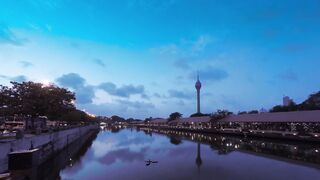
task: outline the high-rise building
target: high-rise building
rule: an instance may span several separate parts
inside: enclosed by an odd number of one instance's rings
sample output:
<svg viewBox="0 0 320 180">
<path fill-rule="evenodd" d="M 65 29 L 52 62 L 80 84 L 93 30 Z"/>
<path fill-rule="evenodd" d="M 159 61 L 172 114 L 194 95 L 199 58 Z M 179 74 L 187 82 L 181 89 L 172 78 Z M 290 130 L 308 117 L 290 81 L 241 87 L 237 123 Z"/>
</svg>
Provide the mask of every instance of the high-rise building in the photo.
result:
<svg viewBox="0 0 320 180">
<path fill-rule="evenodd" d="M 201 113 L 200 110 L 200 95 L 201 83 L 199 79 L 199 75 L 197 75 L 197 80 L 195 84 L 195 87 L 197 91 L 197 113 L 200 114 Z"/>
<path fill-rule="evenodd" d="M 293 102 L 292 98 L 291 100 L 289 96 L 284 96 L 283 99 L 283 106 L 288 106 Z"/>
</svg>

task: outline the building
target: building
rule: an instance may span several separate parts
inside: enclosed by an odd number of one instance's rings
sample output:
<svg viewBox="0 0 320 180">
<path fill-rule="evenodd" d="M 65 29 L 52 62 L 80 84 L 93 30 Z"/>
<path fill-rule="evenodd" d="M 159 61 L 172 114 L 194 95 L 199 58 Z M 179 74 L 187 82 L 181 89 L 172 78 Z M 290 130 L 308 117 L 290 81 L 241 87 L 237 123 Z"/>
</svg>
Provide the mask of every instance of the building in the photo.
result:
<svg viewBox="0 0 320 180">
<path fill-rule="evenodd" d="M 60 125 L 61 121 L 53 121 L 47 120 L 46 123 L 47 128 L 53 128 L 59 126 L 59 123 Z"/>
<path fill-rule="evenodd" d="M 12 131 L 19 130 L 24 131 L 26 128 L 26 122 L 24 121 L 20 121 L 20 120 L 18 121 L 6 121 L 0 126 L 0 130 L 2 131 L 7 130 Z"/>
<path fill-rule="evenodd" d="M 251 114 L 231 115 L 225 118 L 212 123 L 211 128 L 215 129 L 224 130 L 228 130 L 241 132 L 266 133 L 275 133 L 296 135 L 301 134 L 307 134 L 316 136 L 316 137 L 320 135 L 320 110 L 316 110 L 314 111 L 301 111 L 283 112 L 267 113 L 255 114 Z"/>
<path fill-rule="evenodd" d="M 163 118 L 153 118 L 155 119 L 151 119 L 147 124 L 149 126 L 162 127 L 167 126 L 167 124 L 168 120 Z"/>
<path fill-rule="evenodd" d="M 196 117 L 182 118 L 172 121 L 168 122 L 168 125 L 172 127 L 173 126 L 175 126 L 185 128 L 198 129 L 198 128 L 202 129 L 203 128 L 209 128 L 210 122 L 210 116 L 203 116 L 201 117 Z"/>
<path fill-rule="evenodd" d="M 292 104 L 293 102 L 292 98 L 291 100 L 289 96 L 284 96 L 283 99 L 283 106 L 288 106 Z"/>
<path fill-rule="evenodd" d="M 250 114 L 230 115 L 222 119 L 214 121 L 208 116 L 198 117 L 182 118 L 172 121 L 168 122 L 168 127 L 172 128 L 190 130 L 208 130 L 214 132 L 236 133 L 267 134 L 277 134 L 283 136 L 297 136 L 295 135 L 305 136 L 320 137 L 320 110 L 315 110 L 313 111 L 302 111 L 282 112 L 270 113 Z"/>
<path fill-rule="evenodd" d="M 26 121 L 26 130 L 38 130 L 45 129 L 47 126 L 47 122 L 48 120 L 46 116 L 38 116 L 40 117 L 32 118 L 26 118 L 25 123 Z"/>
</svg>

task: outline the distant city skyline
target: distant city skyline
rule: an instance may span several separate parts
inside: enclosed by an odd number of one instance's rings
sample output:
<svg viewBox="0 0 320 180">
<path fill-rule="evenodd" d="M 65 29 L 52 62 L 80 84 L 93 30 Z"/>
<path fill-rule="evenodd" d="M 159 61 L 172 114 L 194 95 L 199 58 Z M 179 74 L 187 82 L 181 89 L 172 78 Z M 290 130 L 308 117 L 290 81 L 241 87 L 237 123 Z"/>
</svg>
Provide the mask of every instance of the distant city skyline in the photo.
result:
<svg viewBox="0 0 320 180">
<path fill-rule="evenodd" d="M 306 99 L 309 94 L 320 90 L 319 68 L 320 64 L 319 54 L 320 50 L 320 2 L 316 0 L 302 1 L 298 0 L 242 1 L 235 0 L 221 1 L 204 0 L 200 2 L 188 0 L 136 0 L 98 1 L 28 0 L 26 1 L 2 1 L 0 8 L 0 84 L 9 85 L 9 81 L 31 81 L 56 84 L 70 89 L 77 94 L 76 107 L 97 115 L 119 115 L 127 118 L 168 117 L 170 113 L 177 111 L 186 116 L 195 113 L 197 100 L 194 85 L 198 70 L 203 87 L 201 91 L 201 113 L 209 113 L 219 109 L 227 109 L 234 112 L 265 108 L 269 110 L 272 106 L 283 104 L 283 95 L 288 96 L 298 103 Z"/>
</svg>

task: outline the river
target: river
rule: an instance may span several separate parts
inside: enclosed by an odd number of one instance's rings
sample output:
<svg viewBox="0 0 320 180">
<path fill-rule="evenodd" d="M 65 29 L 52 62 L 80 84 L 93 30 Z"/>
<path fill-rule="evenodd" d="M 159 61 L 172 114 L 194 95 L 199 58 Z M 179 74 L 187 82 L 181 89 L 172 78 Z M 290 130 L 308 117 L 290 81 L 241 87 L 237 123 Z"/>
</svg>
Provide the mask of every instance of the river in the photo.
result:
<svg viewBox="0 0 320 180">
<path fill-rule="evenodd" d="M 320 179 L 320 154 L 317 148 L 320 150 L 319 144 L 306 144 L 295 142 L 287 142 L 263 139 L 245 139 L 238 137 L 218 135 L 213 135 L 195 134 L 183 132 L 143 129 L 115 129 L 111 130 L 102 130 L 95 138 L 93 142 L 82 148 L 82 153 L 73 156 L 68 160 L 67 165 L 63 166 L 57 171 L 59 178 L 64 179 L 72 179 L 77 180 L 84 179 L 97 180 L 101 179 L 130 180 L 135 179 L 144 180 L 195 179 L 228 179 L 233 180 L 286 179 L 295 180 Z M 144 162 L 149 160 L 154 161 L 153 163 Z"/>
</svg>

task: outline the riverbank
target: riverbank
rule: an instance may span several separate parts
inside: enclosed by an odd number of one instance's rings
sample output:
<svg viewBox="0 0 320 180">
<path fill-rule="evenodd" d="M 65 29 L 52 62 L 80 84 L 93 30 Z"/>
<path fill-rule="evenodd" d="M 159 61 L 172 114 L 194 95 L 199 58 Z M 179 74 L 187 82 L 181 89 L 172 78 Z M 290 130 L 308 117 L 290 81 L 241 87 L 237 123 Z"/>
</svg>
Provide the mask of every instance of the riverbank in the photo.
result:
<svg viewBox="0 0 320 180">
<path fill-rule="evenodd" d="M 285 162 L 301 165 L 318 169 L 320 169 L 320 158 L 319 154 L 320 152 L 318 144 L 312 143 L 303 143 L 300 141 L 290 141 L 275 139 L 257 138 L 249 137 L 245 138 L 238 136 L 229 135 L 225 134 L 208 134 L 192 132 L 186 132 L 171 130 L 169 130 L 146 128 L 139 129 L 149 135 L 153 133 L 163 135 L 170 138 L 170 142 L 173 144 L 178 145 L 182 143 L 182 140 L 190 141 L 203 144 L 208 145 L 220 155 L 224 154 L 225 155 L 236 151 L 249 154 Z"/>
<path fill-rule="evenodd" d="M 221 129 L 199 128 L 187 128 L 183 127 L 167 126 L 154 126 L 140 125 L 135 127 L 140 128 L 150 128 L 160 130 L 169 130 L 185 132 L 196 133 L 217 134 L 223 134 L 237 136 L 243 137 L 264 138 L 295 141 L 314 142 L 320 143 L 320 135 L 306 136 L 298 135 L 298 133 L 282 131 L 277 131 L 255 130 L 251 130 L 243 132 L 242 130 L 227 128 L 229 129 Z"/>
<path fill-rule="evenodd" d="M 96 125 L 90 125 L 88 126 L 78 127 L 76 128 L 63 130 L 55 132 L 42 134 L 33 136 L 26 136 L 21 139 L 9 141 L 0 143 L 0 172 L 6 172 L 8 169 L 8 155 L 10 152 L 30 149 L 37 148 L 40 150 L 40 162 L 44 162 L 51 157 L 80 138 L 85 136 L 87 134 L 92 131 L 96 131 L 100 128 Z"/>
</svg>

